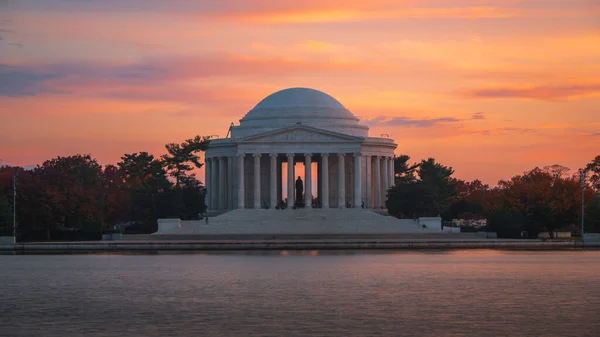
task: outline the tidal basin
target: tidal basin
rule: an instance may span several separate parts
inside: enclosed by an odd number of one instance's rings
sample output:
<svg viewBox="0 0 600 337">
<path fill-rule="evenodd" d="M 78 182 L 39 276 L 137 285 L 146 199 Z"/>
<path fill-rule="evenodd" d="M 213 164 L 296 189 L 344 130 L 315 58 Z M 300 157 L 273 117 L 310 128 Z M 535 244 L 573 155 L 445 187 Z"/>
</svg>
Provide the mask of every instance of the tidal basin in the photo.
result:
<svg viewBox="0 0 600 337">
<path fill-rule="evenodd" d="M 0 336 L 377 336 L 596 336 L 600 328 L 600 251 L 541 251 L 454 250 L 450 251 L 270 251 L 199 253 L 52 255 L 0 255 Z"/>
</svg>

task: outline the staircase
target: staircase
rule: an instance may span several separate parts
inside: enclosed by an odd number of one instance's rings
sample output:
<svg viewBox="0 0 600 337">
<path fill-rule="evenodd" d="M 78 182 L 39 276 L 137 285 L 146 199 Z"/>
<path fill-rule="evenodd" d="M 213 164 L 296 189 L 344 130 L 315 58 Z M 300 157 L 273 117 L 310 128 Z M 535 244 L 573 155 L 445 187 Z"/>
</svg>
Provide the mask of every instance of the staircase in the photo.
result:
<svg viewBox="0 0 600 337">
<path fill-rule="evenodd" d="M 305 209 L 289 210 L 237 209 L 206 219 L 195 221 L 182 221 L 179 227 L 166 230 L 160 230 L 154 235 L 170 234 L 304 234 L 375 233 L 440 233 L 440 228 L 423 228 L 417 221 L 409 219 L 399 219 L 381 214 L 365 209 Z"/>
</svg>

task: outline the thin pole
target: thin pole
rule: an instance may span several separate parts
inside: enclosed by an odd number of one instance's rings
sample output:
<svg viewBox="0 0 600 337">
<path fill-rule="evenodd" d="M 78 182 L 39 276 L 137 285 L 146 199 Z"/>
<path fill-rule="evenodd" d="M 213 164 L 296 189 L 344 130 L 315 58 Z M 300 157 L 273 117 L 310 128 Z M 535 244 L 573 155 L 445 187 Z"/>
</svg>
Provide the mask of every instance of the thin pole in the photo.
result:
<svg viewBox="0 0 600 337">
<path fill-rule="evenodd" d="M 580 175 L 582 190 L 582 194 L 581 213 L 581 236 L 583 242 L 584 240 L 584 202 L 585 182 L 585 172 L 584 170 L 580 170 Z"/>
<path fill-rule="evenodd" d="M 16 243 L 16 236 L 17 232 L 16 221 L 16 207 L 17 185 L 17 181 L 18 173 L 15 172 L 13 176 L 13 243 Z"/>
</svg>

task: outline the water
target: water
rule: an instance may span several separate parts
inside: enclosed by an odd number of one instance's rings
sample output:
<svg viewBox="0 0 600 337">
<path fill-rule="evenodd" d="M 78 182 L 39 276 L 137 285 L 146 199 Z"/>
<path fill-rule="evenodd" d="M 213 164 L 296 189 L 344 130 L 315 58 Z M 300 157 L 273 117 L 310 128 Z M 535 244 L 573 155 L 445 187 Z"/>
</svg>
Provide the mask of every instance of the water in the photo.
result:
<svg viewBox="0 0 600 337">
<path fill-rule="evenodd" d="M 322 252 L 286 252 L 264 253 L 117 255 L 50 255 L 0 256 L 0 336 L 372 336 L 598 336 L 600 332 L 600 251 L 543 252 L 471 251 L 426 252 Z"/>
</svg>

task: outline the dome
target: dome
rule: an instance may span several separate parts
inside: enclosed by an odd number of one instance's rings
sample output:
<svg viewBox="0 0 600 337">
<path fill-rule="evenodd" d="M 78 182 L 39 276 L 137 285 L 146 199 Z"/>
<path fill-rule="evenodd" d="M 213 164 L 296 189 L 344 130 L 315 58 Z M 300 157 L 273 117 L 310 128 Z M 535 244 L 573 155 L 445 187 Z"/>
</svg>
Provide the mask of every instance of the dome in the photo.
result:
<svg viewBox="0 0 600 337">
<path fill-rule="evenodd" d="M 338 101 L 330 95 L 318 90 L 307 88 L 288 88 L 274 93 L 263 99 L 241 119 L 236 131 L 239 136 L 246 136 L 297 124 L 301 124 L 356 136 L 365 136 L 368 132 L 368 127 L 359 124 L 359 119 L 355 116 Z"/>
<path fill-rule="evenodd" d="M 243 120 L 258 119 L 278 119 L 285 118 L 296 119 L 301 119 L 309 116 L 317 118 L 332 118 L 358 120 L 353 114 L 344 107 L 341 103 L 331 96 L 321 91 L 308 88 L 289 88 L 274 93 L 261 100 L 254 108 L 247 113 Z M 300 120 L 295 121 L 300 122 Z"/>
<path fill-rule="evenodd" d="M 273 93 L 262 100 L 255 106 L 253 110 L 279 108 L 302 107 L 320 107 L 338 109 L 345 109 L 341 103 L 331 96 L 321 91 L 308 88 L 289 88 Z"/>
</svg>

